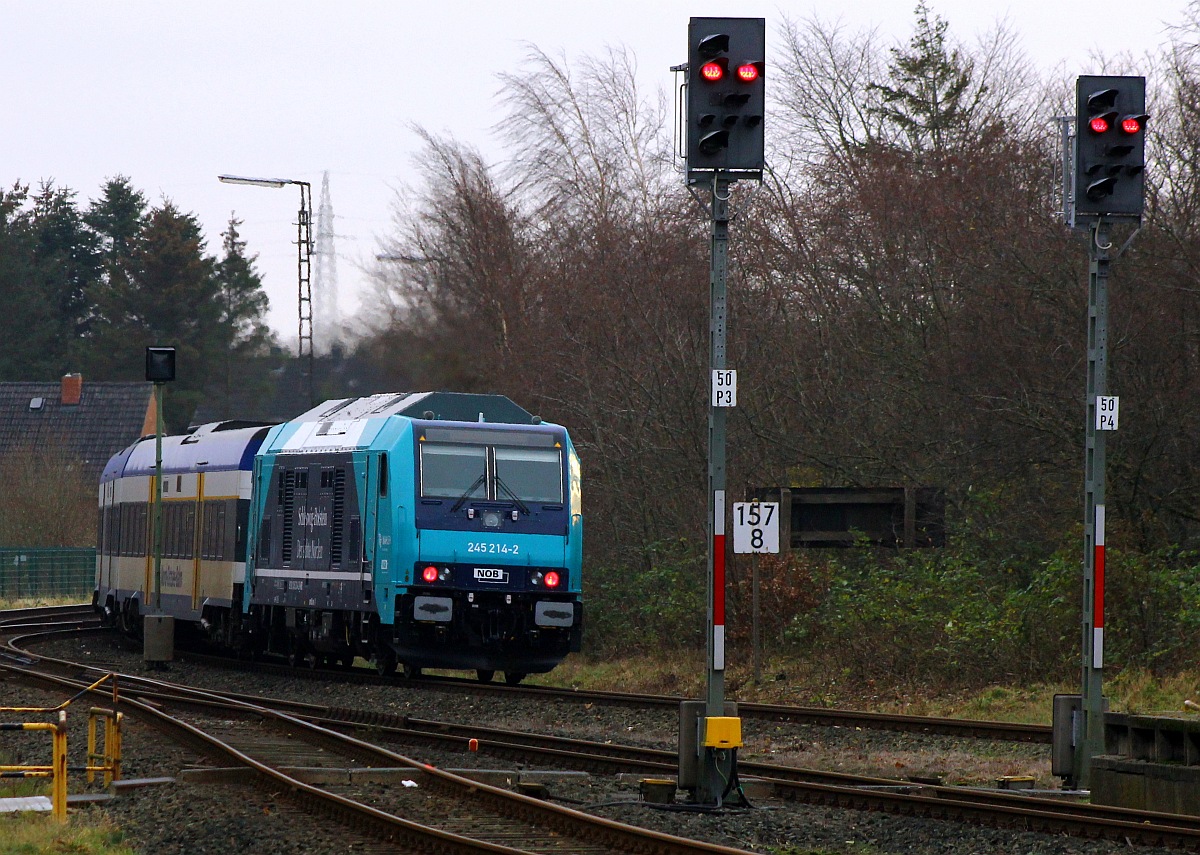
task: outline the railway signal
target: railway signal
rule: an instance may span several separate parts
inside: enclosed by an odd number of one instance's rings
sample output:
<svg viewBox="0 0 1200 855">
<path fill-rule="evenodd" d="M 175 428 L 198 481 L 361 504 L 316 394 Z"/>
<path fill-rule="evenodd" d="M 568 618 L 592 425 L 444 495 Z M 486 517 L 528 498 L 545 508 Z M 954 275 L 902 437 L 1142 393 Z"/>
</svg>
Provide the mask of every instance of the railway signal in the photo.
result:
<svg viewBox="0 0 1200 855">
<path fill-rule="evenodd" d="M 765 18 L 692 18 L 689 23 L 686 98 L 686 168 L 689 182 L 711 180 L 715 172 L 731 179 L 744 178 L 760 179 L 764 166 L 765 56 Z"/>
<path fill-rule="evenodd" d="M 1140 220 L 1144 206 L 1145 131 L 1148 116 L 1145 111 L 1145 78 L 1130 76 L 1080 76 L 1077 81 L 1074 205 L 1076 215 Z"/>
<path fill-rule="evenodd" d="M 174 347 L 152 347 L 146 347 L 146 380 L 154 383 L 171 382 L 175 380 L 175 356 L 176 352 Z"/>
<path fill-rule="evenodd" d="M 155 464 L 153 512 L 153 590 L 152 609 L 143 619 L 144 661 L 157 666 L 174 658 L 174 617 L 164 613 L 162 606 L 162 575 L 161 564 L 163 548 L 163 469 L 162 461 L 163 419 L 162 397 L 164 384 L 175 380 L 176 369 L 175 362 L 176 351 L 175 347 L 151 346 L 145 348 L 145 379 L 154 384 L 155 420 Z"/>
<path fill-rule="evenodd" d="M 708 494 L 709 527 L 707 661 L 708 678 L 704 701 L 681 703 L 679 784 L 692 792 L 696 804 L 719 807 L 726 798 L 745 799 L 730 792 L 736 777 L 736 750 L 741 744 L 740 720 L 724 699 L 725 642 L 726 464 L 726 412 L 736 404 L 736 372 L 726 365 L 727 265 L 730 185 L 737 180 L 761 180 L 764 167 L 765 53 L 765 18 L 690 18 L 688 30 L 688 63 L 672 70 L 685 71 L 683 129 L 686 182 L 691 185 L 707 185 L 711 191 L 710 290 L 710 366 L 713 386 L 709 417 Z"/>
<path fill-rule="evenodd" d="M 1112 225 L 1123 221 L 1135 227 L 1125 245 L 1114 253 L 1118 258 L 1138 231 L 1144 209 L 1145 129 L 1149 117 L 1145 110 L 1146 81 L 1142 76 L 1080 76 L 1077 80 L 1074 157 L 1073 200 L 1068 220 L 1074 227 L 1088 230 L 1089 276 L 1087 366 L 1084 478 L 1084 541 L 1082 605 L 1083 616 L 1081 690 L 1070 727 L 1058 729 L 1062 739 L 1070 744 L 1072 759 L 1069 772 L 1060 767 L 1070 787 L 1090 787 L 1092 759 L 1105 751 L 1103 684 L 1104 650 L 1104 531 L 1106 480 L 1106 434 L 1117 427 L 1117 398 L 1108 394 L 1107 361 L 1110 250 Z M 1074 702 L 1061 706 L 1065 714 Z"/>
</svg>

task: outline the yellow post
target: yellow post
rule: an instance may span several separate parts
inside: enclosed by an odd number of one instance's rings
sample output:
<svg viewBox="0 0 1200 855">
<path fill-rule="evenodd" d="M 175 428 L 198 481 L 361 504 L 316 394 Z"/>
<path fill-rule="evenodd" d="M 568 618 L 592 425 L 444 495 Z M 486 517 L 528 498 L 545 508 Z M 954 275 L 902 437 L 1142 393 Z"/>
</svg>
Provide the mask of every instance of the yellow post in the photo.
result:
<svg viewBox="0 0 1200 855">
<path fill-rule="evenodd" d="M 102 755 L 98 755 L 96 749 L 97 714 L 98 712 L 97 708 L 93 708 L 89 711 L 88 728 L 88 737 L 86 771 L 86 780 L 89 785 L 95 781 L 95 768 L 92 762 L 97 759 L 102 759 Z M 107 748 L 107 736 L 106 736 L 105 744 Z M 107 733 L 107 722 L 106 724 L 106 735 Z"/>
<path fill-rule="evenodd" d="M 106 737 L 105 747 L 107 756 L 106 760 L 110 770 L 106 775 L 105 786 L 110 785 L 113 780 L 120 780 L 122 746 L 121 741 L 121 727 L 124 713 L 116 712 L 115 716 L 110 719 L 108 723 L 111 732 Z"/>
<path fill-rule="evenodd" d="M 54 771 L 52 781 L 52 814 L 55 819 L 64 824 L 67 820 L 67 737 L 66 710 L 59 710 L 58 721 L 53 733 Z"/>
<path fill-rule="evenodd" d="M 87 766 L 86 771 L 88 784 L 93 782 L 97 771 L 104 771 L 104 786 L 109 786 L 113 780 L 120 780 L 121 748 L 121 727 L 124 713 L 102 708 L 94 707 L 89 710 Z M 102 717 L 105 722 L 103 751 L 97 750 L 97 721 Z"/>
</svg>

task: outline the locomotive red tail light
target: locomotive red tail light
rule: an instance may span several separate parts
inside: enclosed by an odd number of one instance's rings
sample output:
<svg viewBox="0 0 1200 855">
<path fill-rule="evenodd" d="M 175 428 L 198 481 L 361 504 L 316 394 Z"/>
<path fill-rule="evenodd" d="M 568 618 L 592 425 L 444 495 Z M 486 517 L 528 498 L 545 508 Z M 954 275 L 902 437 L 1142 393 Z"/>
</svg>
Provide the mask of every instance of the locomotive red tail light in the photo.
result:
<svg viewBox="0 0 1200 855">
<path fill-rule="evenodd" d="M 724 75 L 724 67 L 719 63 L 710 61 L 703 64 L 700 71 L 702 79 L 708 82 L 717 82 L 721 80 Z"/>
<path fill-rule="evenodd" d="M 425 582 L 431 584 L 438 581 L 439 577 L 439 572 L 437 567 L 431 565 L 424 568 L 422 572 L 422 577 Z"/>
<path fill-rule="evenodd" d="M 548 571 L 544 578 L 544 583 L 547 588 L 554 588 L 558 587 L 561 581 L 560 574 L 554 571 Z"/>
</svg>

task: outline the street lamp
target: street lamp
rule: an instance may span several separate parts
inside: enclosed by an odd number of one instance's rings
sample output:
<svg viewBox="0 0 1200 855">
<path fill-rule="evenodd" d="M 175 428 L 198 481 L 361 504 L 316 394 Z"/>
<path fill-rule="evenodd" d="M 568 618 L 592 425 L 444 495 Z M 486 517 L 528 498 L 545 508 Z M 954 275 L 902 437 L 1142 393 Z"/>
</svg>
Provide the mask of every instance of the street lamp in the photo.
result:
<svg viewBox="0 0 1200 855">
<path fill-rule="evenodd" d="M 278 189 L 290 184 L 300 187 L 300 206 L 297 225 L 298 275 L 298 354 L 303 369 L 307 374 L 307 383 L 310 405 L 315 405 L 314 353 L 313 348 L 313 320 L 310 271 L 313 247 L 310 217 L 311 203 L 311 183 L 299 180 L 276 178 L 256 178 L 228 175 L 219 175 L 218 180 L 224 183 Z"/>
</svg>

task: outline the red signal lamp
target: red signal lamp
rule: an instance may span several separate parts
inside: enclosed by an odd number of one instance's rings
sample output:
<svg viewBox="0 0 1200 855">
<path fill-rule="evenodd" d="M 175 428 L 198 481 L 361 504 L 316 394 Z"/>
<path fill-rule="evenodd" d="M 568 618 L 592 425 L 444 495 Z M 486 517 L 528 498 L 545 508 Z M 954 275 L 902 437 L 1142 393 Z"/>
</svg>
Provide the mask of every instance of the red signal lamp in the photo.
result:
<svg viewBox="0 0 1200 855">
<path fill-rule="evenodd" d="M 724 67 L 719 63 L 714 61 L 710 61 L 703 64 L 700 71 L 701 78 L 707 82 L 714 83 L 719 81 L 723 78 L 725 71 Z"/>
<path fill-rule="evenodd" d="M 1133 135 L 1142 131 L 1144 127 L 1144 122 L 1147 117 L 1140 115 L 1130 115 L 1122 118 L 1121 123 L 1121 128 L 1122 132 L 1128 135 Z"/>
<path fill-rule="evenodd" d="M 755 63 L 747 62 L 739 65 L 736 71 L 737 76 L 740 81 L 744 83 L 751 83 L 757 81 L 760 75 L 759 66 Z"/>
<path fill-rule="evenodd" d="M 1089 124 L 1089 128 L 1092 133 L 1099 134 L 1106 133 L 1110 127 L 1108 119 L 1104 116 L 1097 116 L 1090 119 Z"/>
</svg>

